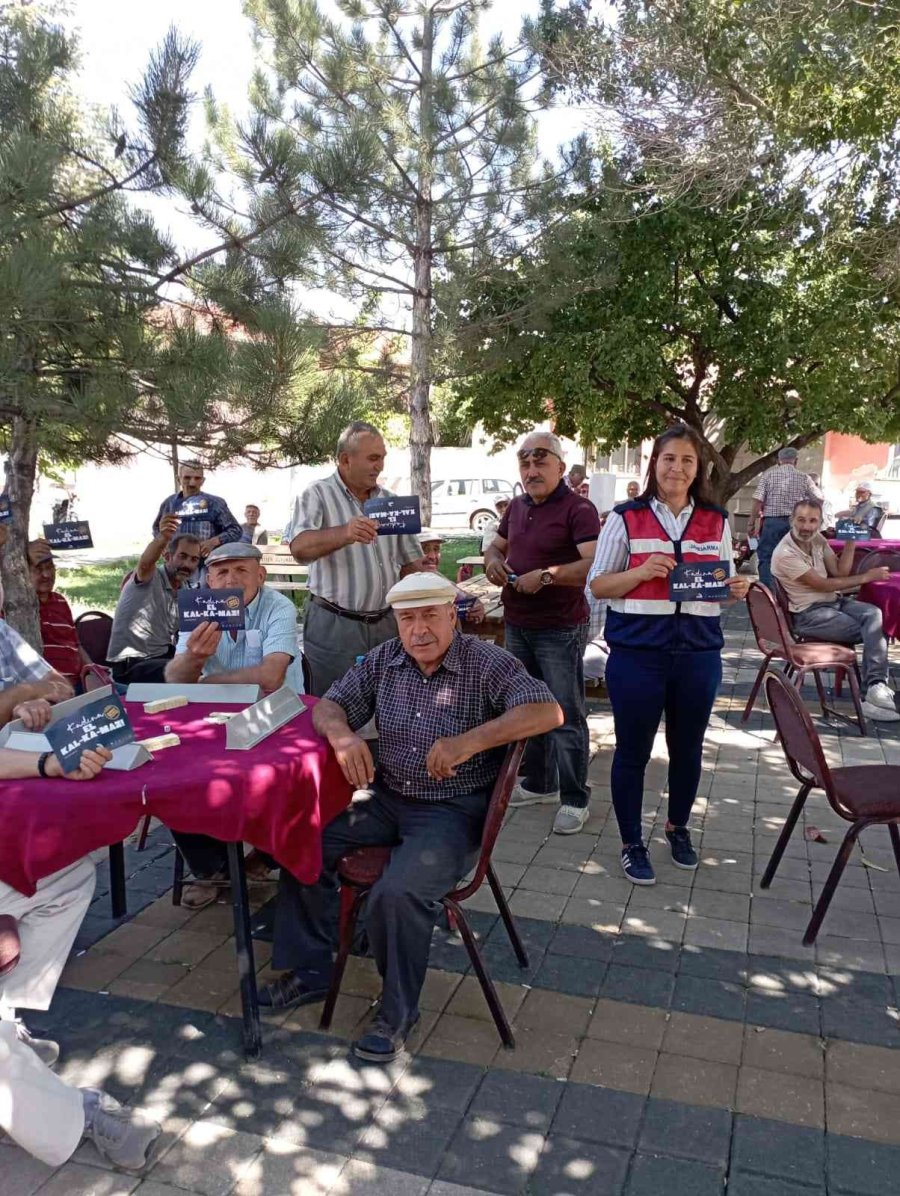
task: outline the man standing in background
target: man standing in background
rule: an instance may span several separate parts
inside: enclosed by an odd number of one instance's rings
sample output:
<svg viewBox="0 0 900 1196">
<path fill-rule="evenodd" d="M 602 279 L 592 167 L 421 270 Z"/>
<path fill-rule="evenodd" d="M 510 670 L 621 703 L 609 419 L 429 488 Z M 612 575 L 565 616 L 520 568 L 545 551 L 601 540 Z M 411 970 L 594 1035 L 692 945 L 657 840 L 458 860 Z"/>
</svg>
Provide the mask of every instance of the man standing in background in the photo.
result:
<svg viewBox="0 0 900 1196">
<path fill-rule="evenodd" d="M 212 550 L 220 545 L 240 541 L 243 531 L 223 499 L 202 490 L 205 479 L 202 466 L 197 460 L 180 463 L 178 471 L 180 490 L 163 501 L 152 527 L 154 537 L 159 534 L 161 520 L 166 515 L 177 515 L 180 520 L 180 532 L 197 538 L 201 545 L 201 556 L 205 559 Z"/>
<path fill-rule="evenodd" d="M 242 527 L 242 542 L 254 545 L 268 545 L 268 538 L 266 530 L 259 526 L 260 520 L 260 508 L 252 503 L 245 507 L 244 515 L 245 521 Z"/>
<path fill-rule="evenodd" d="M 321 696 L 356 663 L 356 658 L 397 635 L 396 621 L 385 597 L 396 581 L 420 568 L 422 552 L 416 535 L 378 535 L 378 524 L 364 515 L 363 504 L 369 499 L 390 495 L 376 483 L 384 467 L 386 448 L 381 432 L 368 422 L 354 421 L 342 432 L 337 445 L 337 471 L 326 479 L 312 483 L 297 499 L 283 538 L 297 563 L 309 565 L 309 594 L 304 623 L 304 654 L 312 675 L 312 694 Z"/>
<path fill-rule="evenodd" d="M 798 451 L 792 447 L 783 447 L 778 454 L 778 462 L 760 476 L 752 502 L 752 509 L 747 529 L 748 537 L 759 537 L 757 552 L 759 580 L 770 589 L 772 584 L 771 559 L 775 548 L 790 530 L 791 515 L 797 503 L 812 498 L 821 503 L 822 492 L 811 480 L 809 476 L 797 469 Z"/>
</svg>

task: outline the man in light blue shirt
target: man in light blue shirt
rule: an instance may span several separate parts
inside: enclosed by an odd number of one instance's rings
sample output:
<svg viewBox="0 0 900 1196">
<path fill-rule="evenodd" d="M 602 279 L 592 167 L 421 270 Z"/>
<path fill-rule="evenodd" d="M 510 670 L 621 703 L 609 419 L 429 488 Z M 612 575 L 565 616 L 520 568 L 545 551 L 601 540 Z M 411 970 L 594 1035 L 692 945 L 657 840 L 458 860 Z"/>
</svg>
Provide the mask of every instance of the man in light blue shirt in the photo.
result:
<svg viewBox="0 0 900 1196">
<path fill-rule="evenodd" d="M 303 692 L 302 673 L 299 661 L 296 609 L 290 600 L 276 591 L 264 588 L 266 569 L 260 564 L 261 552 L 255 546 L 239 542 L 220 546 L 212 551 L 207 559 L 208 584 L 211 589 L 237 588 L 242 590 L 245 604 L 245 630 L 225 632 L 214 622 L 203 622 L 191 632 L 180 632 L 174 658 L 166 665 L 166 682 L 200 683 L 257 684 L 266 694 L 287 685 L 298 693 Z"/>
<path fill-rule="evenodd" d="M 210 589 L 242 589 L 245 607 L 245 629 L 237 631 L 223 631 L 215 621 L 201 622 L 192 632 L 180 632 L 174 657 L 165 668 L 166 682 L 258 685 L 265 694 L 287 685 L 297 693 L 303 692 L 295 606 L 283 594 L 264 588 L 266 574 L 258 547 L 237 541 L 214 548 L 207 558 L 207 579 Z M 202 834 L 172 833 L 175 840 L 197 882 L 184 888 L 181 903 L 189 908 L 199 909 L 215 901 L 217 890 L 227 884 L 227 860 L 225 844 Z"/>
</svg>

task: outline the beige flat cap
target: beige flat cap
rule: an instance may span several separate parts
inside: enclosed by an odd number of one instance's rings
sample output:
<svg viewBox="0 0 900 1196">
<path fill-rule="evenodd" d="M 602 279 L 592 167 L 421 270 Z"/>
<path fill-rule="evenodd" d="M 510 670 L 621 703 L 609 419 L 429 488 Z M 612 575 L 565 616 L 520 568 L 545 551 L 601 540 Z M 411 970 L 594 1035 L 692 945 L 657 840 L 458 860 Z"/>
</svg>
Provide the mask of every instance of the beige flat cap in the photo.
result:
<svg viewBox="0 0 900 1196">
<path fill-rule="evenodd" d="M 396 609 L 404 609 L 452 603 L 456 597 L 456 589 L 453 584 L 440 574 L 417 572 L 407 576 L 393 586 L 386 595 L 386 602 Z"/>
</svg>

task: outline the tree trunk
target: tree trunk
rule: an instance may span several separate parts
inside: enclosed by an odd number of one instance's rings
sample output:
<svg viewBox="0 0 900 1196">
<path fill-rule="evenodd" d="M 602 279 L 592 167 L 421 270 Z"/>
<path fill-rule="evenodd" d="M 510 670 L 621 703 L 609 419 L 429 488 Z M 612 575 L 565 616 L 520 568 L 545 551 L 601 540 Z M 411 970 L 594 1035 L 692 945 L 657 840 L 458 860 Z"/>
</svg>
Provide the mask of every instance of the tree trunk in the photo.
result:
<svg viewBox="0 0 900 1196">
<path fill-rule="evenodd" d="M 177 492 L 180 488 L 179 470 L 180 466 L 179 460 L 178 443 L 174 439 L 171 443 L 170 459 L 173 471 L 174 489 Z"/>
<path fill-rule="evenodd" d="M 423 17 L 420 92 L 418 174 L 415 210 L 414 293 L 412 312 L 410 363 L 410 413 L 411 419 L 410 450 L 412 491 L 419 496 L 423 525 L 431 522 L 431 484 L 430 455 L 433 442 L 433 430 L 430 413 L 432 310 L 433 205 L 432 200 L 433 170 L 433 123 L 432 98 L 434 31 L 434 15 L 427 9 Z"/>
<path fill-rule="evenodd" d="M 34 491 L 37 468 L 37 440 L 35 423 L 18 416 L 13 418 L 10 443 L 9 495 L 12 517 L 8 544 L 0 562 L 5 598 L 5 612 L 7 621 L 30 644 L 38 651 L 42 651 L 37 598 L 31 583 L 27 554 L 30 514 Z"/>
</svg>

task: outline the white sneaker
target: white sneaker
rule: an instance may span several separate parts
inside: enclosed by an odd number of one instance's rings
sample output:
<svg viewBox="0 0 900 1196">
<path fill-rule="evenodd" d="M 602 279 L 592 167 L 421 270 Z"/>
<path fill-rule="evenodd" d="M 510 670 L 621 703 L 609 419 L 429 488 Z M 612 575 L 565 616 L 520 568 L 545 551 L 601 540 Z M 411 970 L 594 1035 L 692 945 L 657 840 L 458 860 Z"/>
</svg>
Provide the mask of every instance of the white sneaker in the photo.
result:
<svg viewBox="0 0 900 1196">
<path fill-rule="evenodd" d="M 59 1044 L 52 1040 L 39 1038 L 32 1035 L 28 1027 L 21 1019 L 15 1019 L 16 1035 L 19 1041 L 31 1048 L 44 1064 L 49 1068 L 53 1068 L 59 1059 L 60 1051 Z"/>
<path fill-rule="evenodd" d="M 99 1089 L 81 1089 L 85 1112 L 85 1136 L 93 1141 L 99 1153 L 115 1166 L 130 1171 L 140 1171 L 148 1164 L 152 1147 L 162 1132 L 162 1127 L 148 1116 L 137 1110 L 126 1108 L 108 1094 Z"/>
<path fill-rule="evenodd" d="M 890 710 L 896 710 L 895 699 L 895 694 L 885 682 L 878 682 L 869 686 L 865 696 L 865 701 L 870 704 Z"/>
<path fill-rule="evenodd" d="M 521 784 L 517 783 L 512 792 L 509 803 L 509 807 L 522 807 L 537 804 L 554 804 L 559 801 L 560 794 L 558 790 L 547 793 L 534 793 L 524 788 Z"/>
<path fill-rule="evenodd" d="M 866 719 L 874 721 L 893 722 L 900 721 L 900 713 L 893 706 L 889 709 L 884 706 L 874 704 L 867 699 L 862 701 L 861 706 L 863 714 Z"/>
<path fill-rule="evenodd" d="M 589 816 L 589 807 L 576 807 L 569 805 L 561 805 L 555 817 L 553 827 L 553 833 L 560 834 L 571 834 L 578 833 L 583 827 Z"/>
</svg>

